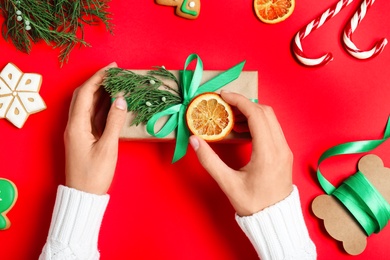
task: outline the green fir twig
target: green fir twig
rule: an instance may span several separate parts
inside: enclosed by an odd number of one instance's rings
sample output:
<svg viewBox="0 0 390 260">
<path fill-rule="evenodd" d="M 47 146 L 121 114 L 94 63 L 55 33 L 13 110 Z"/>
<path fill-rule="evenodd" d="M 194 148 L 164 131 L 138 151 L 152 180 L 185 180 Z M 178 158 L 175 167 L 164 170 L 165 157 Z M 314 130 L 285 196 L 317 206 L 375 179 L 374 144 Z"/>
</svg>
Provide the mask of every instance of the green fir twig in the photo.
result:
<svg viewBox="0 0 390 260">
<path fill-rule="evenodd" d="M 129 70 L 118 68 L 111 68 L 107 70 L 105 79 L 102 84 L 107 92 L 113 97 L 115 97 L 119 94 L 124 96 L 128 105 L 128 111 L 131 111 L 135 113 L 135 117 L 131 124 L 136 125 L 147 122 L 153 115 L 166 109 L 171 106 L 182 103 L 182 98 L 178 91 L 165 83 L 160 79 L 170 79 L 177 83 L 179 82 L 173 74 L 161 67 L 155 71 L 148 71 L 147 75 L 143 75 L 137 74 Z"/>
<path fill-rule="evenodd" d="M 4 22 L 2 28 L 2 35 L 6 40 L 10 40 L 18 50 L 27 53 L 31 52 L 32 44 L 43 40 L 49 45 L 60 49 L 59 60 L 62 65 L 68 61 L 69 55 L 73 48 L 78 45 L 83 46 L 90 46 L 84 39 L 84 25 L 97 25 L 100 21 L 104 23 L 107 29 L 112 33 L 112 27 L 108 11 L 108 0 L 6 0 L 0 2 L 0 9 L 4 18 Z"/>
</svg>

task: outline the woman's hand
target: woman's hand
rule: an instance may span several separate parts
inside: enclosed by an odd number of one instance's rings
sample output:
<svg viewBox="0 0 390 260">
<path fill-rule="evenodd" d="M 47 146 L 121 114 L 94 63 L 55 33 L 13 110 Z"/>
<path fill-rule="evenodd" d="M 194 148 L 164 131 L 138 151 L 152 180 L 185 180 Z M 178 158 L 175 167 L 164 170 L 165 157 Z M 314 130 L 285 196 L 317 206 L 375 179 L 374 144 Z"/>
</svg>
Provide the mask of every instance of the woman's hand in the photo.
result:
<svg viewBox="0 0 390 260">
<path fill-rule="evenodd" d="M 66 163 L 66 186 L 90 193 L 102 195 L 107 193 L 113 178 L 117 161 L 119 133 L 124 123 L 127 111 L 127 104 L 123 97 L 117 97 L 110 107 L 107 115 L 109 100 L 104 104 L 104 90 L 100 85 L 105 75 L 105 71 L 111 67 L 116 67 L 116 63 L 112 63 L 97 72 L 80 87 L 75 90 L 70 107 L 68 122 L 64 135 Z"/>
<path fill-rule="evenodd" d="M 230 201 L 239 216 L 246 216 L 251 215 L 286 198 L 292 191 L 292 173 L 293 155 L 285 139 L 283 132 L 271 107 L 254 103 L 243 96 L 238 94 L 222 91 L 221 96 L 226 102 L 235 107 L 246 117 L 248 125 L 252 138 L 252 152 L 250 162 L 245 166 L 239 170 L 235 170 L 227 166 L 210 147 L 204 140 L 196 136 L 190 136 L 190 143 L 196 152 L 199 160 L 203 166 L 217 182 Z"/>
</svg>

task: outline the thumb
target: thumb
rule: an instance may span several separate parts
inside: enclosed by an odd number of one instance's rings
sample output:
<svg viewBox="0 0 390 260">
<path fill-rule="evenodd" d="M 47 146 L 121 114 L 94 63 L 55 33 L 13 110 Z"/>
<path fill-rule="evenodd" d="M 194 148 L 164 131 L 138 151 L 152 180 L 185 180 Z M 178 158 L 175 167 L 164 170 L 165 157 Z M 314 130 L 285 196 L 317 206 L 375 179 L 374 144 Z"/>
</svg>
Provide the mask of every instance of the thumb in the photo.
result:
<svg viewBox="0 0 390 260">
<path fill-rule="evenodd" d="M 189 140 L 189 141 L 195 152 L 197 156 L 200 163 L 206 170 L 214 179 L 220 186 L 222 185 L 227 172 L 232 171 L 232 169 L 225 164 L 213 150 L 206 141 L 199 137 L 194 135 L 192 135 Z"/>
<path fill-rule="evenodd" d="M 116 142 L 119 137 L 120 131 L 125 121 L 127 112 L 127 103 L 125 99 L 121 96 L 116 98 L 114 102 L 112 104 L 108 114 L 105 129 L 101 138 L 106 140 L 104 141 L 111 141 L 115 140 Z"/>
</svg>

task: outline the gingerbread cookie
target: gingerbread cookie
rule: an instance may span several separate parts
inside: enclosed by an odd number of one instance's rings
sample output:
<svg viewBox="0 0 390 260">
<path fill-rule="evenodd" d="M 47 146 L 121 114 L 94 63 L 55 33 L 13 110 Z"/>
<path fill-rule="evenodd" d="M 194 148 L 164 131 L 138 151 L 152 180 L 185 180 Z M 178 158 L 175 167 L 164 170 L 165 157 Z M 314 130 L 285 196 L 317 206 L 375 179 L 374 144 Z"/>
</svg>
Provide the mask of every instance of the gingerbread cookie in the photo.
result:
<svg viewBox="0 0 390 260">
<path fill-rule="evenodd" d="M 24 73 L 20 70 L 12 63 L 8 63 L 4 69 L 0 72 L 0 118 L 5 118 L 17 127 L 20 128 L 24 125 L 29 115 L 43 110 L 47 107 L 38 92 L 42 82 L 42 76 L 34 73 Z"/>
<path fill-rule="evenodd" d="M 189 19 L 195 19 L 199 16 L 200 10 L 200 0 L 156 0 L 156 3 L 161 5 L 170 6 L 175 6 L 176 8 L 176 14 L 181 17 Z"/>
<path fill-rule="evenodd" d="M 17 189 L 14 183 L 6 179 L 0 178 L 0 230 L 4 230 L 9 228 L 11 224 L 7 216 L 6 215 L 11 209 L 14 205 L 17 199 Z"/>
</svg>

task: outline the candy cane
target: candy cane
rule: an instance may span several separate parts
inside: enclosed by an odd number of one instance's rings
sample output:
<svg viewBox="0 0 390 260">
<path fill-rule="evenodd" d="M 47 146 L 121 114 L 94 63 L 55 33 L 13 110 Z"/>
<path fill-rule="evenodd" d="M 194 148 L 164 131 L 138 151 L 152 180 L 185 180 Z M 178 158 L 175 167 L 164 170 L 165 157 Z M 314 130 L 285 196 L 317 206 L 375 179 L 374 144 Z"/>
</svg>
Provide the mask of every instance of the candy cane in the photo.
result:
<svg viewBox="0 0 390 260">
<path fill-rule="evenodd" d="M 293 50 L 295 55 L 300 62 L 308 66 L 318 66 L 326 64 L 333 59 L 332 53 L 328 53 L 319 58 L 308 58 L 303 52 L 301 41 L 310 34 L 313 30 L 317 29 L 322 26 L 325 22 L 329 20 L 339 13 L 342 9 L 350 4 L 354 0 L 341 0 L 333 6 L 327 10 L 319 17 L 315 19 L 297 33 L 294 39 L 293 46 Z"/>
<path fill-rule="evenodd" d="M 371 50 L 365 51 L 360 50 L 352 41 L 352 35 L 358 26 L 365 16 L 369 7 L 371 7 L 376 0 L 364 0 L 361 5 L 358 11 L 357 10 L 347 25 L 344 30 L 343 38 L 344 44 L 345 49 L 354 57 L 360 59 L 367 59 L 375 56 L 381 53 L 388 42 L 386 38 L 384 38 L 378 41 Z"/>
</svg>

